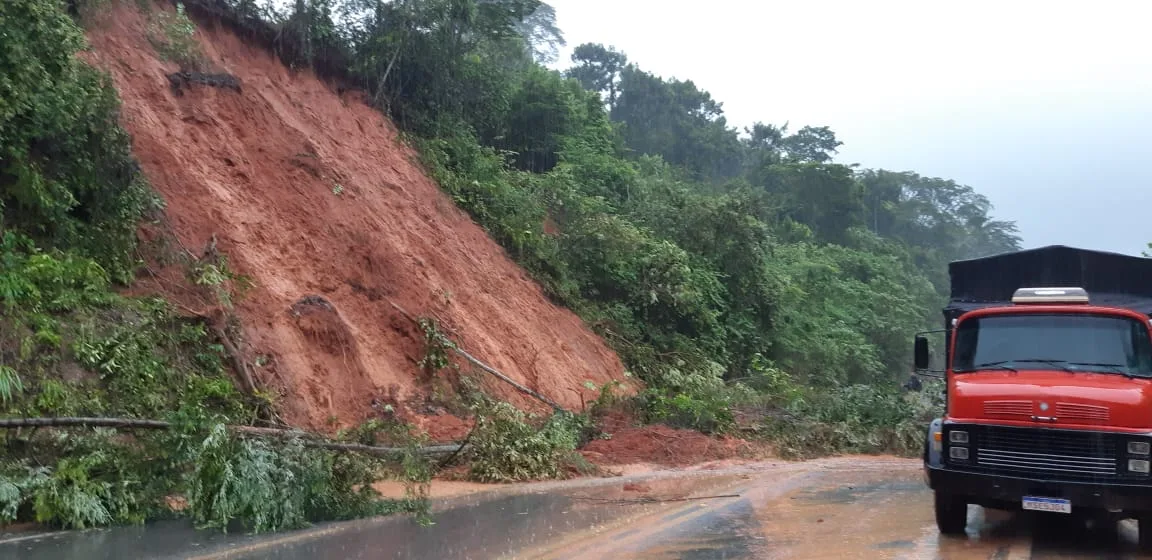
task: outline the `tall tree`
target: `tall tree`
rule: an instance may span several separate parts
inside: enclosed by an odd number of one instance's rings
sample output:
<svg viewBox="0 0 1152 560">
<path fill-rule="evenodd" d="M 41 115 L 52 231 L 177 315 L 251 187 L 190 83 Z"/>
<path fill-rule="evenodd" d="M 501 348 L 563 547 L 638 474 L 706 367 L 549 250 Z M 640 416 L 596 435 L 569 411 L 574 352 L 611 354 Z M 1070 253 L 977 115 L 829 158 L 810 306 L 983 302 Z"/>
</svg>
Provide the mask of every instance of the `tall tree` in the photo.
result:
<svg viewBox="0 0 1152 560">
<path fill-rule="evenodd" d="M 630 149 L 641 154 L 659 155 L 669 162 L 687 169 L 699 178 L 710 179 L 732 178 L 740 173 L 743 156 L 743 149 L 735 130 L 729 127 L 723 113 L 722 104 L 714 100 L 708 92 L 701 90 L 691 81 L 665 80 L 630 64 L 622 73 L 619 87 L 620 93 L 611 111 L 611 119 L 622 124 L 622 138 Z"/>
<path fill-rule="evenodd" d="M 551 5 L 541 2 L 534 11 L 522 20 L 517 26 L 517 30 L 526 41 L 533 58 L 538 64 L 545 65 L 554 62 L 558 59 L 560 48 L 567 44 L 562 32 L 556 25 L 556 11 Z"/>
<path fill-rule="evenodd" d="M 577 80 L 587 90 L 607 96 L 606 101 L 610 108 L 615 107 L 619 90 L 619 84 L 622 72 L 628 64 L 628 57 L 612 48 L 601 44 L 585 43 L 576 47 L 571 57 L 572 62 L 577 65 L 568 70 L 569 77 Z"/>
<path fill-rule="evenodd" d="M 795 134 L 786 137 L 781 140 L 780 145 L 782 150 L 789 161 L 823 163 L 830 162 L 838 147 L 843 144 L 836 139 L 835 135 L 827 126 L 821 127 L 805 126 Z"/>
<path fill-rule="evenodd" d="M 808 163 L 786 163 L 769 167 L 764 174 L 764 188 L 779 199 L 783 217 L 809 226 L 819 240 L 838 244 L 847 244 L 849 229 L 863 225 L 864 214 L 863 189 L 850 168 L 836 164 Z"/>
</svg>

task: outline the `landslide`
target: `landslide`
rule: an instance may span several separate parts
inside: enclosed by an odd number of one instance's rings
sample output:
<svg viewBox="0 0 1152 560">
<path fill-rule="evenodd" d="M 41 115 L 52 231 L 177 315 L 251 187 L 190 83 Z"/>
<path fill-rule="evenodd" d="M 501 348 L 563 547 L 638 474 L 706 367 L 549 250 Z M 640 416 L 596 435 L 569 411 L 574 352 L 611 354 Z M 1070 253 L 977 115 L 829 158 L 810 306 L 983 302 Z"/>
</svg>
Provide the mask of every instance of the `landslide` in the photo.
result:
<svg viewBox="0 0 1152 560">
<path fill-rule="evenodd" d="M 234 75 L 238 82 L 201 83 L 168 77 L 179 68 L 160 59 L 148 38 L 149 18 L 131 3 L 120 3 L 88 31 L 93 50 L 85 57 L 110 73 L 123 101 L 122 124 L 132 134 L 134 151 L 147 177 L 166 203 L 165 221 L 180 245 L 195 255 L 210 246 L 227 257 L 229 269 L 252 282 L 233 310 L 242 328 L 242 353 L 252 364 L 257 383 L 281 392 L 280 413 L 289 424 L 320 430 L 351 425 L 378 413 L 384 403 L 400 407 L 437 438 L 460 437 L 463 424 L 439 408 L 425 405 L 433 386 L 417 364 L 425 355 L 424 332 L 392 304 L 416 316 L 435 317 L 443 330 L 471 354 L 567 408 L 577 409 L 597 396 L 587 385 L 625 379 L 620 359 L 571 312 L 551 304 L 538 286 L 424 174 L 412 150 L 401 143 L 395 126 L 353 92 L 340 92 L 308 71 L 291 71 L 270 53 L 209 22 L 199 21 L 196 37 L 210 72 Z M 485 383 L 497 395 L 524 408 L 539 405 L 504 384 Z M 171 297 L 179 291 L 153 278 L 151 286 Z"/>
</svg>

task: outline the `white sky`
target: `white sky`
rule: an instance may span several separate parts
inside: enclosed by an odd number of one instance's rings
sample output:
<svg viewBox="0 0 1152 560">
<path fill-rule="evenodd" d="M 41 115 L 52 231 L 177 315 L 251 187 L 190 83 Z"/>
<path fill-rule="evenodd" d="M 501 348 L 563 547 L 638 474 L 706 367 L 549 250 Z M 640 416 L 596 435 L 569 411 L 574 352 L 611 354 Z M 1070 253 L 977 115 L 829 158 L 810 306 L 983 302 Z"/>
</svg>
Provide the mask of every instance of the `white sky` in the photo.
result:
<svg viewBox="0 0 1152 560">
<path fill-rule="evenodd" d="M 730 123 L 742 127 L 757 120 L 778 124 L 830 126 L 844 143 L 837 161 L 955 179 L 990 197 L 997 217 L 1017 221 L 1026 247 L 1063 244 L 1139 255 L 1152 237 L 1152 181 L 1145 169 L 1152 161 L 1152 2 L 1088 1 L 907 1 L 885 0 L 829 2 L 799 0 L 682 2 L 649 0 L 551 0 L 568 43 L 557 67 L 568 67 L 571 48 L 588 41 L 615 46 L 644 69 L 666 77 L 689 78 L 723 104 Z"/>
</svg>

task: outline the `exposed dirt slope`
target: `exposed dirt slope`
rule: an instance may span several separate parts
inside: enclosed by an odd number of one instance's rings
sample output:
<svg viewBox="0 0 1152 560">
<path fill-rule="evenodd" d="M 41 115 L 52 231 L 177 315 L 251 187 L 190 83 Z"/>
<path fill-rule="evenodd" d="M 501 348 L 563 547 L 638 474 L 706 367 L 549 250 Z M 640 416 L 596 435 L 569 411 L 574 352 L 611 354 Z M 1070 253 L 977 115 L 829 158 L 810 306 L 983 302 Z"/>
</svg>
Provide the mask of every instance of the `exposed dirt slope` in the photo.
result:
<svg viewBox="0 0 1152 560">
<path fill-rule="evenodd" d="M 218 250 L 229 258 L 231 268 L 255 283 L 237 305 L 249 357 L 268 356 L 256 370 L 260 382 L 285 390 L 284 413 L 291 423 L 318 429 L 351 424 L 373 414 L 373 403 L 400 402 L 417 411 L 430 386 L 416 363 L 423 355 L 423 333 L 390 304 L 396 303 L 415 316 L 436 316 L 466 351 L 570 409 L 597 396 L 583 385 L 624 378 L 619 358 L 571 312 L 551 304 L 532 280 L 425 175 L 388 120 L 353 94 L 340 95 L 308 72 L 292 73 L 265 50 L 248 45 L 227 30 L 200 22 L 199 39 L 214 71 L 230 73 L 240 79 L 240 90 L 192 84 L 175 95 L 167 77 L 176 66 L 159 61 L 146 36 L 147 18 L 124 2 L 88 34 L 95 50 L 86 57 L 111 72 L 124 103 L 122 121 L 133 137 L 134 149 L 148 178 L 166 201 L 168 222 L 183 246 L 197 254 L 216 236 Z M 523 407 L 533 404 L 508 387 L 493 383 L 509 400 Z M 454 419 L 446 417 L 422 423 L 442 427 Z"/>
</svg>

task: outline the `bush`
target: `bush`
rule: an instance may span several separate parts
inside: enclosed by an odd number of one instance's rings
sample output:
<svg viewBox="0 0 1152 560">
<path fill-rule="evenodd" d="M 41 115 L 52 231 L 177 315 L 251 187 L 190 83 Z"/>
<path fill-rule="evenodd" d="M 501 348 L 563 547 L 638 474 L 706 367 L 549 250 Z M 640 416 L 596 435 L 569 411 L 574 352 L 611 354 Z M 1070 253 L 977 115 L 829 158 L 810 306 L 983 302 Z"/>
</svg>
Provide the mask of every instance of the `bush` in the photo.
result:
<svg viewBox="0 0 1152 560">
<path fill-rule="evenodd" d="M 0 1 L 0 33 L 4 46 L 0 51 L 0 147 L 0 227 L 7 233 L 18 233 L 33 241 L 38 247 L 75 251 L 77 255 L 93 258 L 115 280 L 127 282 L 131 277 L 137 223 L 144 210 L 156 202 L 141 180 L 127 134 L 118 126 L 119 103 L 109 79 L 73 56 L 86 45 L 81 30 L 58 5 L 48 7 L 40 0 Z"/>
<path fill-rule="evenodd" d="M 162 59 L 177 63 L 181 70 L 196 70 L 202 68 L 204 56 L 195 37 L 196 26 L 187 15 L 183 4 L 177 2 L 175 12 L 160 10 L 153 15 L 148 30 L 148 39 Z"/>
<path fill-rule="evenodd" d="M 582 432 L 590 426 L 587 418 L 566 413 L 555 413 L 539 427 L 531 425 L 534 419 L 508 403 L 487 400 L 473 407 L 476 418 L 476 426 L 470 441 L 470 477 L 481 482 L 509 482 L 564 477 L 566 467 L 574 461 L 574 452 L 580 441 Z"/>
<path fill-rule="evenodd" d="M 18 512 L 27 507 L 35 521 L 55 526 L 80 529 L 113 524 L 140 523 L 157 512 L 164 494 L 156 490 L 168 484 L 152 477 L 157 471 L 152 470 L 158 463 L 144 451 L 154 434 L 145 435 L 135 441 L 121 437 L 110 428 L 72 431 L 56 431 L 35 442 L 16 440 L 9 442 L 35 446 L 25 459 L 15 459 L 0 464 L 0 524 L 19 519 Z"/>
<path fill-rule="evenodd" d="M 281 442 L 238 438 L 229 434 L 218 423 L 192 451 L 188 488 L 188 508 L 190 517 L 201 526 L 226 530 L 232 521 L 237 520 L 255 533 L 300 528 L 316 520 L 345 519 L 383 513 L 395 505 L 380 501 L 380 495 L 370 486 L 383 475 L 375 461 L 356 455 L 340 454 L 304 447 L 298 439 Z"/>
<path fill-rule="evenodd" d="M 235 525 L 256 532 L 298 528 L 319 520 L 344 519 L 404 511 L 427 516 L 427 502 L 417 493 L 404 500 L 383 500 L 370 484 L 385 476 L 411 475 L 412 470 L 396 471 L 396 465 L 423 461 L 413 458 L 389 460 L 307 447 L 300 440 L 274 441 L 240 438 L 226 431 L 223 424 L 190 420 L 187 415 L 177 420 L 178 428 L 172 432 L 139 434 L 128 439 L 110 430 L 61 430 L 28 445 L 36 446 L 25 460 L 0 463 L 0 524 L 18 520 L 22 511 L 30 511 L 35 521 L 55 526 L 77 528 L 133 523 L 176 514 L 169 505 L 172 500 L 184 498 L 187 506 L 178 513 L 189 516 L 201 527 L 226 530 Z"/>
<path fill-rule="evenodd" d="M 916 456 L 922 451 L 924 432 L 937 404 L 923 399 L 916 395 L 905 394 L 894 388 L 865 385 L 851 385 L 826 391 L 807 390 L 805 395 L 773 413 L 766 420 L 769 438 L 775 442 L 781 455 L 789 457 L 805 457 L 842 453 L 893 453 L 905 456 Z"/>
</svg>

